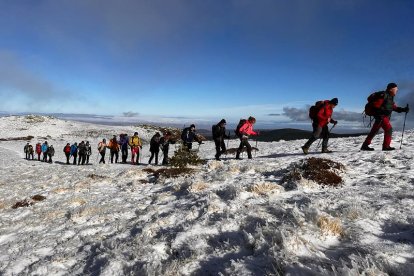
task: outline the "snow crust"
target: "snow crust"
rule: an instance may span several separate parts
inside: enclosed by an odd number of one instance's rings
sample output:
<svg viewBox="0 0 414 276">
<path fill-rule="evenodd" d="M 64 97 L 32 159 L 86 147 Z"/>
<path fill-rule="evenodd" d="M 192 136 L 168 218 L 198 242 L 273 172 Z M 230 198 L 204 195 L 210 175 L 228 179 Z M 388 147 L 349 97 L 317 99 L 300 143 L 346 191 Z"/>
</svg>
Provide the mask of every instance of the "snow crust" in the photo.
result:
<svg viewBox="0 0 414 276">
<path fill-rule="evenodd" d="M 330 139 L 332 154 L 318 154 L 313 145 L 310 156 L 326 158 L 342 163 L 347 168 L 341 173 L 345 183 L 339 188 L 324 187 L 304 181 L 297 182 L 297 189 L 287 190 L 281 186 L 281 178 L 290 165 L 306 158 L 300 148 L 306 140 L 259 143 L 253 160 L 233 160 L 234 156 L 223 156 L 224 162 L 214 161 L 214 144 L 208 141 L 200 147 L 200 156 L 208 160 L 207 164 L 199 167 L 194 175 L 156 180 L 142 169 L 146 167 L 161 168 L 153 166 L 134 166 L 127 164 L 97 164 L 96 144 L 103 138 L 111 138 L 113 134 L 138 132 L 144 140 L 142 163 L 149 159 L 149 140 L 155 132 L 147 129 L 98 125 L 67 121 L 44 117 L 37 121 L 29 120 L 25 117 L 1 117 L 0 122 L 0 138 L 34 136 L 32 144 L 46 140 L 55 147 L 56 153 L 53 164 L 25 160 L 23 150 L 26 141 L 0 141 L 0 275 L 411 275 L 414 268 L 414 185 L 413 158 L 414 131 L 406 131 L 402 150 L 391 152 L 381 152 L 382 134 L 374 139 L 375 152 L 359 152 L 364 137 Z M 89 140 L 93 146 L 92 165 L 84 166 L 64 165 L 64 144 Z M 47 198 L 28 207 L 12 209 L 13 204 L 38 194 Z M 321 219 L 338 227 L 341 233 L 320 226 Z M 399 145 L 401 133 L 395 132 L 393 145 Z M 238 141 L 231 140 L 228 147 L 238 147 Z"/>
</svg>

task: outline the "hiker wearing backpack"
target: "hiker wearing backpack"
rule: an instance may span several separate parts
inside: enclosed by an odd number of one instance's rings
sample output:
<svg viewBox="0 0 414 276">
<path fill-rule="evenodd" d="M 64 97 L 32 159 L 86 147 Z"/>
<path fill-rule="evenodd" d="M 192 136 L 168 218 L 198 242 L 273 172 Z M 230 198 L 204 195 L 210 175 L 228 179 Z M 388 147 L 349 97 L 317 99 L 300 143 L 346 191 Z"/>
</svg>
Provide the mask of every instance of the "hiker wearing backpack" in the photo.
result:
<svg viewBox="0 0 414 276">
<path fill-rule="evenodd" d="M 42 151 L 41 148 L 41 144 L 39 141 L 36 145 L 36 152 L 38 156 L 38 161 L 40 161 L 40 156 Z"/>
<path fill-rule="evenodd" d="M 86 141 L 85 147 L 86 149 L 86 164 L 89 164 L 89 159 L 92 153 L 91 145 L 90 145 L 89 141 Z"/>
<path fill-rule="evenodd" d="M 225 153 L 226 152 L 226 148 L 224 139 L 228 139 L 230 138 L 227 134 L 226 136 L 226 131 L 225 124 L 226 126 L 226 121 L 227 120 L 223 119 L 217 124 L 212 126 L 212 133 L 213 139 L 215 143 L 216 154 L 215 155 L 215 159 L 219 161 L 221 160 L 220 158 L 221 154 Z"/>
<path fill-rule="evenodd" d="M 78 154 L 79 156 L 78 161 L 78 165 L 82 164 L 83 165 L 85 164 L 86 158 L 86 146 L 84 141 L 80 141 L 82 142 L 78 145 Z"/>
<path fill-rule="evenodd" d="M 121 151 L 122 163 L 126 163 L 127 162 L 128 154 L 128 148 L 129 138 L 127 134 L 120 134 L 120 138 L 119 142 L 121 146 Z"/>
<path fill-rule="evenodd" d="M 335 125 L 337 124 L 337 121 L 332 118 L 333 109 L 338 105 L 338 98 L 334 98 L 330 100 L 320 101 L 316 102 L 315 105 L 310 108 L 309 112 L 309 116 L 312 120 L 313 131 L 312 135 L 302 148 L 304 154 L 308 154 L 310 147 L 314 141 L 321 137 L 322 139 L 322 153 L 329 153 L 333 152 L 328 149 L 329 133 L 328 124 L 331 123 Z"/>
<path fill-rule="evenodd" d="M 114 135 L 112 139 L 109 142 L 108 146 L 110 150 L 111 163 L 113 163 L 113 159 L 115 155 L 115 163 L 118 163 L 119 153 L 120 147 L 116 137 L 116 135 Z"/>
<path fill-rule="evenodd" d="M 163 153 L 163 156 L 162 165 L 168 165 L 169 161 L 168 154 L 169 150 L 169 146 L 170 144 L 174 144 L 177 142 L 173 140 L 172 139 L 172 133 L 169 131 L 167 131 L 163 133 L 163 137 L 160 138 L 160 146 Z"/>
<path fill-rule="evenodd" d="M 43 157 L 42 161 L 45 162 L 47 162 L 47 153 L 49 146 L 48 147 L 48 142 L 46 141 L 42 144 L 41 148 L 42 154 L 43 152 Z"/>
<path fill-rule="evenodd" d="M 69 160 L 71 151 L 71 147 L 69 143 L 67 143 L 65 147 L 64 146 L 63 151 L 66 157 L 66 164 L 69 164 Z"/>
<path fill-rule="evenodd" d="M 34 160 L 34 151 L 33 146 L 29 144 L 28 150 L 28 154 L 29 154 L 28 158 L 29 160 L 31 156 L 31 160 Z"/>
<path fill-rule="evenodd" d="M 29 144 L 27 141 L 27 143 L 24 147 L 25 159 L 28 160 L 29 158 Z"/>
<path fill-rule="evenodd" d="M 236 159 L 240 160 L 240 154 L 242 151 L 244 147 L 246 147 L 248 156 L 248 159 L 252 159 L 251 149 L 252 150 L 250 143 L 248 141 L 249 136 L 252 135 L 256 136 L 260 133 L 253 131 L 253 125 L 255 124 L 256 120 L 254 117 L 250 116 L 247 120 L 243 119 L 241 120 L 236 128 L 236 134 L 239 138 L 240 140 L 240 144 L 236 154 Z"/>
<path fill-rule="evenodd" d="M 75 143 L 71 145 L 70 157 L 71 156 L 73 156 L 74 160 L 73 161 L 73 165 L 76 165 L 77 164 L 78 148 L 77 142 L 75 142 Z"/>
<path fill-rule="evenodd" d="M 129 145 L 131 148 L 131 163 L 134 164 L 139 164 L 139 159 L 140 149 L 142 149 L 142 145 L 140 137 L 138 136 L 138 132 L 135 132 L 133 136 L 129 139 Z"/>
<path fill-rule="evenodd" d="M 152 161 L 155 156 L 155 165 L 158 165 L 158 158 L 160 147 L 160 140 L 161 136 L 159 132 L 158 132 L 151 138 L 150 143 L 150 151 L 151 155 L 148 163 L 151 164 Z"/>
<path fill-rule="evenodd" d="M 107 145 L 106 143 L 106 139 L 103 139 L 100 143 L 99 141 L 98 147 L 98 151 L 101 156 L 101 158 L 99 162 L 99 164 L 104 163 L 105 165 L 105 157 Z"/>
<path fill-rule="evenodd" d="M 186 146 L 188 150 L 191 150 L 193 141 L 195 141 L 199 143 L 199 145 L 203 143 L 202 142 L 199 138 L 196 133 L 195 126 L 194 124 L 191 124 L 190 127 L 185 128 L 182 130 L 181 137 L 182 140 L 184 145 Z"/>
<path fill-rule="evenodd" d="M 49 158 L 49 161 L 47 162 L 51 163 L 53 162 L 52 159 L 53 155 L 54 157 L 55 151 L 53 145 L 49 145 L 51 146 L 48 148 L 47 154 Z"/>
<path fill-rule="evenodd" d="M 374 148 L 369 147 L 373 139 L 381 127 L 384 131 L 384 137 L 382 149 L 384 151 L 391 151 L 396 149 L 390 146 L 392 138 L 392 126 L 390 122 L 391 113 L 394 111 L 398 113 L 402 113 L 403 112 L 408 113 L 409 111 L 408 104 L 406 108 L 398 107 L 394 102 L 394 98 L 397 93 L 398 89 L 397 84 L 393 83 L 389 83 L 387 86 L 386 91 L 382 91 L 376 92 L 372 94 L 368 97 L 368 102 L 365 108 L 365 113 L 370 116 L 373 116 L 375 121 L 369 133 L 361 147 L 361 151 L 373 151 Z"/>
</svg>

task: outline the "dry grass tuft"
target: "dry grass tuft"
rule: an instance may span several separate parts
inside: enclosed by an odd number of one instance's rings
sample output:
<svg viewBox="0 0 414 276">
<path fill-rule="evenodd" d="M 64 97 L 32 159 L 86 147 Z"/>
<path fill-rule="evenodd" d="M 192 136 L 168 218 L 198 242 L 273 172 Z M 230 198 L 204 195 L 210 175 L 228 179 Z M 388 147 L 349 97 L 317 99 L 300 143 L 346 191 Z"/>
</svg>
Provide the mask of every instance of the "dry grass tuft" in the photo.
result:
<svg viewBox="0 0 414 276">
<path fill-rule="evenodd" d="M 197 182 L 193 184 L 192 184 L 190 188 L 190 191 L 193 192 L 200 192 L 205 190 L 209 187 L 207 183 L 203 182 Z"/>
<path fill-rule="evenodd" d="M 37 201 L 42 201 L 46 199 L 46 197 L 38 194 L 36 195 L 35 195 L 32 197 L 31 198 L 32 200 Z"/>
<path fill-rule="evenodd" d="M 90 174 L 86 177 L 88 177 L 95 180 L 99 180 L 107 178 L 108 177 L 94 174 Z"/>
<path fill-rule="evenodd" d="M 263 183 L 259 183 L 252 186 L 249 190 L 250 192 L 255 193 L 259 195 L 266 195 L 274 192 L 279 190 L 279 188 L 276 184 L 265 182 Z"/>
<path fill-rule="evenodd" d="M 166 178 L 175 178 L 180 176 L 193 174 L 195 171 L 195 169 L 189 168 L 166 168 L 155 170 L 151 168 L 146 168 L 142 170 L 144 171 L 155 176 L 156 178 L 160 178 L 158 177 L 162 176 Z"/>
<path fill-rule="evenodd" d="M 336 218 L 332 218 L 332 219 L 326 216 L 320 216 L 317 221 L 317 226 L 321 229 L 322 233 L 330 235 L 334 235 L 336 236 L 343 237 L 344 235 L 344 231 L 340 220 Z"/>
<path fill-rule="evenodd" d="M 336 187 L 343 183 L 342 177 L 338 175 L 339 172 L 345 169 L 345 166 L 340 163 L 327 159 L 320 158 L 316 158 L 312 157 L 303 161 L 302 163 L 298 164 L 294 164 L 289 172 L 282 178 L 282 183 L 291 182 L 297 181 L 303 178 L 309 180 L 313 181 L 319 184 L 324 185 Z"/>
</svg>

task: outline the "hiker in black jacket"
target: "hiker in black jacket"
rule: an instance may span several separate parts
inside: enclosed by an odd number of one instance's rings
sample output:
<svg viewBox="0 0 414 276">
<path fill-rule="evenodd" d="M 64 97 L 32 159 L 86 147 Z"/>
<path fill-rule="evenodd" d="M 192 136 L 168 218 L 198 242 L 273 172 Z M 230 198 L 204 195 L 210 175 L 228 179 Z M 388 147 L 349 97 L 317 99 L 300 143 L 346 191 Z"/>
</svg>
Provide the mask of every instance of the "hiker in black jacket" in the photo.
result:
<svg viewBox="0 0 414 276">
<path fill-rule="evenodd" d="M 162 150 L 163 154 L 163 158 L 162 165 L 168 165 L 169 161 L 168 157 L 169 147 L 170 144 L 174 144 L 177 142 L 173 140 L 172 139 L 172 133 L 169 131 L 163 133 L 163 137 L 160 138 L 160 146 Z"/>
<path fill-rule="evenodd" d="M 87 149 L 84 141 L 80 141 L 82 142 L 78 145 L 78 154 L 79 156 L 78 161 L 78 165 L 82 164 L 83 165 L 85 164 L 86 158 Z"/>
<path fill-rule="evenodd" d="M 182 132 L 181 137 L 182 140 L 184 145 L 190 150 L 192 149 L 192 145 L 193 141 L 197 141 L 200 145 L 202 142 L 198 137 L 196 133 L 195 126 L 194 124 L 191 124 L 190 127 L 184 128 Z"/>
<path fill-rule="evenodd" d="M 149 163 L 150 165 L 155 155 L 155 165 L 158 165 L 158 158 L 160 147 L 160 140 L 161 136 L 159 132 L 158 132 L 151 138 L 150 143 L 150 149 L 151 155 L 149 161 Z"/>
<path fill-rule="evenodd" d="M 213 125 L 212 130 L 213 139 L 215 143 L 216 152 L 215 159 L 219 161 L 220 161 L 220 155 L 226 152 L 226 148 L 225 144 L 224 139 L 229 139 L 230 137 L 225 133 L 226 131 L 225 124 L 226 126 L 226 121 L 227 120 L 223 119 L 218 123 L 219 124 Z"/>
</svg>

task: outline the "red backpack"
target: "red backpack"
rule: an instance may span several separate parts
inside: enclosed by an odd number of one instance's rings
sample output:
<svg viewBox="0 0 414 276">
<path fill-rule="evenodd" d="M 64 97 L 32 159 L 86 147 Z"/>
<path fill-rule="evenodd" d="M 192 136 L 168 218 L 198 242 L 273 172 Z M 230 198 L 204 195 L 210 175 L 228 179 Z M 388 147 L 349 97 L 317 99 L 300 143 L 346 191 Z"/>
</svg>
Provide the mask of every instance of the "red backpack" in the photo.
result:
<svg viewBox="0 0 414 276">
<path fill-rule="evenodd" d="M 65 145 L 64 152 L 67 154 L 69 154 L 71 150 L 71 147 L 67 145 L 66 147 Z"/>
<path fill-rule="evenodd" d="M 36 144 L 36 153 L 41 153 L 41 144 Z"/>
<path fill-rule="evenodd" d="M 375 115 L 375 111 L 378 109 L 381 104 L 381 101 L 384 99 L 385 93 L 384 91 L 378 91 L 380 92 L 375 92 L 369 95 L 369 96 L 367 99 L 368 103 L 365 106 L 365 107 L 364 111 L 367 116 L 373 116 Z"/>
</svg>

